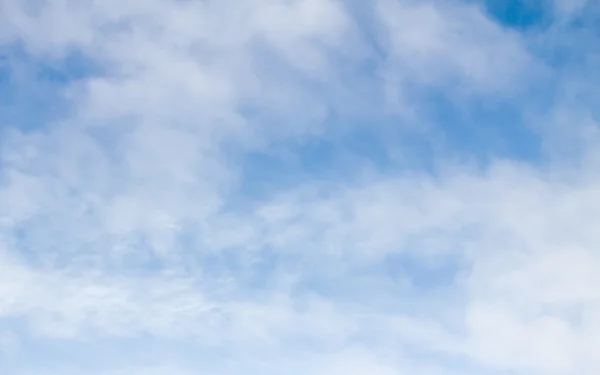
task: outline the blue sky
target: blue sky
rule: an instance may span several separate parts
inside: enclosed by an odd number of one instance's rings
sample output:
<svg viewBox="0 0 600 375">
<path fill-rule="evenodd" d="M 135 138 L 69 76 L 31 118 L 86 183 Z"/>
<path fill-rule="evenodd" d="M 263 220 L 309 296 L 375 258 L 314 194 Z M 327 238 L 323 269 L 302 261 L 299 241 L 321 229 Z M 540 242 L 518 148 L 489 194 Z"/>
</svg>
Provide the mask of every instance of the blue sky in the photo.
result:
<svg viewBox="0 0 600 375">
<path fill-rule="evenodd" d="M 477 375 L 596 375 L 600 370 L 599 235 L 600 207 L 598 98 L 598 4 L 584 0 L 410 0 L 178 1 L 13 1 L 0 3 L 0 373 L 20 375 L 186 375 L 190 374 Z"/>
</svg>

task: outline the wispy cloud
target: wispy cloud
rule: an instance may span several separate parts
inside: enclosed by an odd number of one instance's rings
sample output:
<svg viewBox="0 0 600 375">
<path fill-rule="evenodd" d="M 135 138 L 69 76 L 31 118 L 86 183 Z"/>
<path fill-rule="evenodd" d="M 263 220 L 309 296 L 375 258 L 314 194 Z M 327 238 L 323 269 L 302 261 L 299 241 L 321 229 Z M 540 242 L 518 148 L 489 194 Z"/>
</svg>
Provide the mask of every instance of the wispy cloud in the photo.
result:
<svg viewBox="0 0 600 375">
<path fill-rule="evenodd" d="M 596 177 L 598 140 L 594 36 L 591 28 L 597 14 L 594 2 L 547 2 L 538 10 L 544 14 L 520 29 L 509 16 L 482 2 L 383 0 L 365 4 L 354 1 L 87 1 L 7 1 L 0 5 L 0 301 L 0 372 L 22 375 L 38 373 L 53 374 L 305 374 L 596 374 L 600 369 L 600 295 L 598 291 L 600 180 Z"/>
</svg>

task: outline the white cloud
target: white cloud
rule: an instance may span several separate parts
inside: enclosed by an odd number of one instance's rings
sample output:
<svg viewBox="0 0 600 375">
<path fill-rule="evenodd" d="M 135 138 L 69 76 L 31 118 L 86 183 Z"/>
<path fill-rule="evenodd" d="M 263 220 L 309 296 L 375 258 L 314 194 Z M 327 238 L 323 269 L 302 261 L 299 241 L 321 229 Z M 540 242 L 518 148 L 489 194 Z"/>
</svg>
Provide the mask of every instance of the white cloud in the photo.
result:
<svg viewBox="0 0 600 375">
<path fill-rule="evenodd" d="M 576 170 L 563 165 L 574 153 L 557 153 L 547 167 L 497 160 L 479 169 L 451 161 L 435 175 L 402 172 L 352 175 L 342 181 L 320 181 L 308 177 L 298 188 L 279 189 L 267 198 L 253 200 L 243 195 L 243 161 L 247 153 L 348 133 L 360 126 L 377 134 L 379 124 L 356 125 L 350 122 L 381 111 L 400 123 L 395 102 L 378 103 L 363 92 L 405 94 L 408 106 L 419 106 L 420 96 L 410 97 L 415 87 L 446 92 L 457 84 L 456 103 L 464 103 L 473 94 L 509 98 L 535 79 L 531 69 L 545 64 L 528 51 L 525 38 L 487 19 L 477 7 L 460 3 L 381 1 L 373 8 L 373 21 L 386 31 L 373 37 L 381 44 L 387 37 L 386 61 L 379 61 L 363 82 L 347 75 L 364 73 L 362 64 L 376 55 L 348 8 L 353 2 L 307 0 L 246 2 L 128 0 L 103 2 L 43 1 L 40 8 L 22 0 L 0 4 L 0 42 L 19 42 L 35 62 L 61 66 L 69 52 L 78 51 L 93 63 L 88 77 L 55 86 L 56 100 L 69 104 L 66 113 L 29 130 L 6 125 L 0 144 L 0 362 L 5 355 L 4 346 L 13 347 L 11 374 L 35 373 L 35 367 L 19 357 L 44 362 L 35 344 L 48 341 L 59 347 L 76 342 L 91 353 L 111 343 L 150 337 L 168 347 L 188 344 L 202 354 L 217 350 L 221 355 L 209 366 L 196 359 L 156 354 L 153 365 L 119 352 L 104 359 L 102 374 L 246 373 L 419 374 L 443 375 L 503 371 L 544 374 L 596 374 L 600 366 L 595 350 L 600 344 L 598 269 L 599 184 L 592 157 L 582 158 Z M 597 125 L 591 115 L 585 118 L 587 133 L 567 139 L 564 124 L 584 122 L 571 101 L 551 119 L 560 126 L 537 126 L 545 140 L 593 150 Z M 57 362 L 48 371 L 76 375 L 98 369 L 92 361 Z M 419 124 L 430 120 L 417 109 L 412 120 Z M 428 285 L 419 285 L 417 278 L 430 278 Z"/>
<path fill-rule="evenodd" d="M 525 73 L 530 71 L 532 62 L 519 35 L 503 28 L 490 20 L 475 6 L 458 2 L 447 3 L 384 0 L 377 2 L 377 9 L 383 23 L 387 26 L 390 56 L 388 74 L 391 84 L 401 87 L 403 82 L 416 82 L 431 85 L 442 84 L 451 86 L 450 95 L 461 95 L 460 91 L 482 93 L 514 90 L 520 80 L 526 78 Z"/>
</svg>

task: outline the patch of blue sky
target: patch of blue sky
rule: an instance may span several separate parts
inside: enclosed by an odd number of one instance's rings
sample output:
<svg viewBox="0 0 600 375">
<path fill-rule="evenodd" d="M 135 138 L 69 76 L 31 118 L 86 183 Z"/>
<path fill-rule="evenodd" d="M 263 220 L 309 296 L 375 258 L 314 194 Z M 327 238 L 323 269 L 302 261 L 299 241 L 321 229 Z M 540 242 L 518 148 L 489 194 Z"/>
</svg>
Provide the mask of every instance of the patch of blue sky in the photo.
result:
<svg viewBox="0 0 600 375">
<path fill-rule="evenodd" d="M 416 170 L 436 174 L 436 160 L 449 156 L 454 158 L 469 157 L 483 167 L 496 158 L 516 159 L 536 164 L 542 160 L 541 140 L 535 130 L 527 126 L 523 113 L 529 108 L 522 108 L 519 102 L 503 101 L 486 101 L 473 98 L 470 102 L 457 104 L 448 96 L 448 92 L 429 90 L 423 94 L 422 110 L 433 125 L 430 129 L 423 131 L 407 129 L 399 118 L 373 118 L 373 124 L 335 124 L 340 127 L 346 125 L 351 130 L 332 137 L 315 136 L 279 145 L 273 145 L 270 152 L 255 152 L 246 156 L 243 161 L 244 192 L 251 195 L 273 192 L 282 187 L 290 187 L 300 184 L 306 177 L 327 181 L 352 180 L 366 170 L 397 174 Z M 341 121 L 332 116 L 331 121 Z"/>
<path fill-rule="evenodd" d="M 36 57 L 27 52 L 20 44 L 14 43 L 0 47 L 0 130 L 9 126 L 18 128 L 23 131 L 38 130 L 65 116 L 70 108 L 64 91 L 69 85 L 99 72 L 99 67 L 83 54 L 74 49 L 62 57 L 53 59 Z"/>
<path fill-rule="evenodd" d="M 379 44 L 384 41 L 370 21 L 367 11 L 363 16 L 359 11 L 361 6 L 352 2 L 347 6 L 359 20 L 360 30 L 370 45 L 365 45 L 366 57 L 358 64 L 349 66 L 340 57 L 337 72 L 343 86 L 329 85 L 323 87 L 292 69 L 286 62 L 277 60 L 276 55 L 261 54 L 261 58 L 272 74 L 280 70 L 282 77 L 295 77 L 293 81 L 308 89 L 327 106 L 327 128 L 334 130 L 329 134 L 318 134 L 283 144 L 273 144 L 269 151 L 251 152 L 242 162 L 244 192 L 253 195 L 260 192 L 268 194 L 277 188 L 294 186 L 307 177 L 330 180 L 352 178 L 361 167 L 371 167 L 381 172 L 401 173 L 405 171 L 422 170 L 436 174 L 436 159 L 448 157 L 467 157 L 484 167 L 497 158 L 516 159 L 531 163 L 541 163 L 543 158 L 540 135 L 527 125 L 527 116 L 532 109 L 554 104 L 548 89 L 554 82 L 539 83 L 533 89 L 510 98 L 496 98 L 492 96 L 471 97 L 466 100 L 455 100 L 452 87 L 414 87 L 406 94 L 421 104 L 419 109 L 430 122 L 431 131 L 417 131 L 406 129 L 401 118 L 381 111 L 385 99 L 378 81 L 378 72 L 386 57 L 377 53 Z M 501 7 L 488 4 L 490 14 L 502 24 L 532 27 L 547 18 L 544 4 L 513 1 Z M 351 109 L 356 106 L 360 107 L 360 116 L 354 117 Z M 276 121 L 259 115 L 260 121 Z M 345 134 L 336 130 L 348 128 Z"/>
<path fill-rule="evenodd" d="M 466 156 L 479 161 L 480 166 L 487 166 L 491 160 L 498 158 L 518 159 L 527 162 L 539 163 L 541 156 L 541 140 L 535 130 L 529 127 L 524 116 L 530 108 L 522 103 L 513 99 L 509 100 L 488 100 L 484 98 L 471 98 L 466 102 L 456 102 L 449 91 L 437 91 L 429 90 L 423 94 L 424 112 L 434 125 L 434 131 L 440 135 L 443 140 L 442 144 L 450 153 L 459 156 Z"/>
<path fill-rule="evenodd" d="M 506 27 L 512 28 L 521 31 L 529 31 L 542 28 L 542 29 L 549 28 L 555 16 L 552 10 L 553 1 L 545 0 L 506 0 L 502 1 L 492 0 L 484 0 L 483 5 L 489 16 L 497 22 Z"/>
<path fill-rule="evenodd" d="M 251 196 L 268 194 L 285 187 L 297 185 L 307 177 L 319 180 L 333 180 L 350 177 L 365 166 L 370 166 L 380 170 L 386 170 L 393 167 L 389 153 L 389 134 L 385 134 L 378 130 L 383 125 L 390 130 L 397 129 L 398 135 L 406 133 L 401 123 L 396 119 L 386 114 L 384 107 L 384 93 L 378 81 L 377 69 L 381 62 L 375 56 L 370 54 L 358 64 L 350 65 L 344 62 L 343 57 L 333 58 L 337 77 L 335 82 L 321 83 L 292 68 L 290 64 L 279 59 L 274 54 L 264 53 L 259 56 L 261 69 L 268 69 L 271 76 L 276 77 L 281 76 L 292 85 L 296 85 L 312 94 L 305 105 L 312 106 L 318 103 L 324 107 L 325 115 L 320 121 L 324 123 L 326 131 L 306 135 L 290 140 L 272 142 L 267 148 L 242 155 L 236 160 L 241 167 L 243 184 L 242 193 Z M 290 122 L 290 119 L 281 120 L 263 108 L 245 108 L 241 111 L 249 121 L 262 123 L 276 128 L 280 121 Z"/>
<path fill-rule="evenodd" d="M 600 12 L 600 5 L 596 2 L 590 1 L 585 3 L 582 8 L 577 10 L 565 19 L 561 19 L 561 11 L 556 6 L 556 2 L 549 0 L 508 0 L 504 1 L 484 0 L 472 0 L 482 3 L 489 17 L 502 26 L 510 28 L 527 36 L 525 40 L 535 55 L 551 67 L 557 69 L 553 73 L 559 76 L 569 74 L 582 68 L 580 64 L 584 62 L 597 47 L 594 41 L 600 34 L 597 19 Z"/>
<path fill-rule="evenodd" d="M 289 144 L 273 145 L 270 152 L 252 152 L 243 159 L 243 174 L 244 184 L 243 193 L 255 197 L 276 192 L 282 188 L 291 188 L 299 186 L 309 176 L 311 180 L 334 181 L 342 179 L 353 179 L 364 167 L 375 166 L 378 170 L 383 170 L 391 166 L 391 160 L 388 154 L 383 140 L 378 133 L 363 129 L 360 129 L 337 138 L 322 138 L 317 136 Z"/>
</svg>

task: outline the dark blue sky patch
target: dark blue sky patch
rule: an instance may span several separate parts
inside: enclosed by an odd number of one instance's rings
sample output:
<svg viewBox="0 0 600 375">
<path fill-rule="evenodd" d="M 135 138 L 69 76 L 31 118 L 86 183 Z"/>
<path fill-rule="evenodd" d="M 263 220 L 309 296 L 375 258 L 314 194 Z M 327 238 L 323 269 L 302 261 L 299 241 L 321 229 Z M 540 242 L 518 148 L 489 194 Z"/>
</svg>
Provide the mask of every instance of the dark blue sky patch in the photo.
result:
<svg viewBox="0 0 600 375">
<path fill-rule="evenodd" d="M 37 77 L 39 81 L 60 84 L 66 84 L 92 76 L 101 74 L 102 70 L 95 62 L 77 50 L 73 50 L 63 58 L 49 63 L 42 63 L 38 62 Z"/>
<path fill-rule="evenodd" d="M 468 102 L 456 102 L 441 92 L 427 92 L 422 111 L 429 118 L 431 127 L 420 130 L 407 129 L 399 120 L 383 119 L 379 123 L 354 125 L 348 124 L 349 130 L 332 131 L 329 135 L 299 139 L 272 145 L 268 150 L 239 156 L 239 167 L 242 173 L 242 193 L 247 197 L 264 198 L 279 191 L 297 187 L 308 178 L 312 181 L 353 181 L 364 172 L 387 173 L 398 173 L 421 171 L 435 175 L 439 166 L 437 161 L 452 158 L 466 158 L 484 167 L 497 158 L 521 160 L 535 164 L 543 161 L 541 140 L 535 130 L 527 124 L 522 113 L 523 109 L 518 102 L 503 102 L 474 98 Z"/>
<path fill-rule="evenodd" d="M 279 191 L 296 187 L 308 178 L 312 181 L 338 181 L 343 180 L 352 181 L 366 168 L 380 171 L 390 169 L 392 164 L 387 153 L 386 146 L 379 134 L 363 129 L 358 130 L 330 137 L 312 137 L 301 140 L 274 145 L 267 151 L 253 152 L 242 157 L 240 163 L 242 174 L 242 193 L 249 197 L 266 197 Z"/>
<path fill-rule="evenodd" d="M 527 31 L 533 29 L 543 29 L 549 27 L 553 19 L 553 11 L 552 2 L 548 0 L 486 0 L 482 3 L 489 17 L 503 26 L 521 31 Z"/>
<path fill-rule="evenodd" d="M 541 140 L 538 135 L 523 116 L 528 109 L 528 102 L 522 103 L 518 97 L 513 100 L 494 100 L 481 97 L 472 97 L 467 101 L 453 98 L 450 90 L 446 91 L 423 91 L 419 94 L 423 97 L 421 109 L 435 126 L 432 130 L 432 139 L 436 138 L 437 146 L 445 155 L 468 156 L 484 166 L 496 158 L 505 158 L 521 160 L 533 163 L 539 163 L 542 157 Z"/>
<path fill-rule="evenodd" d="M 44 128 L 53 121 L 62 118 L 69 111 L 70 105 L 64 94 L 66 89 L 73 83 L 91 76 L 101 74 L 101 69 L 82 53 L 74 50 L 59 59 L 41 59 L 30 55 L 18 44 L 0 47 L 0 128 L 14 126 L 26 131 Z"/>
</svg>

